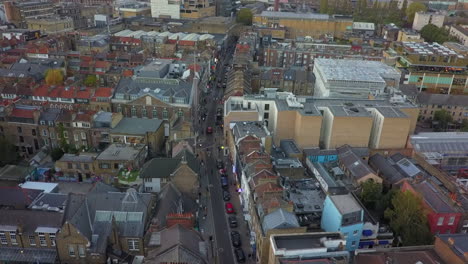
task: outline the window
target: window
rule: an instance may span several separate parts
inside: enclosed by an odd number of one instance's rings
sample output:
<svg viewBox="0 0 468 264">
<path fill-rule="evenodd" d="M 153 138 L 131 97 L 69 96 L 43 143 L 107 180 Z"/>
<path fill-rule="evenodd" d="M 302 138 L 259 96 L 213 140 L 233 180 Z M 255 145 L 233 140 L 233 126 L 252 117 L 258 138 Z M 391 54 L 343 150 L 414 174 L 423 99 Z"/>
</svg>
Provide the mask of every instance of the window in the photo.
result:
<svg viewBox="0 0 468 264">
<path fill-rule="evenodd" d="M 76 163 L 75 167 L 76 165 L 76 169 L 82 170 L 81 169 L 81 163 Z"/>
<path fill-rule="evenodd" d="M 352 245 L 353 247 L 356 246 L 356 241 L 352 241 Z"/>
<path fill-rule="evenodd" d="M 68 169 L 72 169 L 73 167 L 72 163 L 67 163 L 67 165 Z"/>
<path fill-rule="evenodd" d="M 158 110 L 154 109 L 152 111 L 152 116 L 153 118 L 157 118 L 157 111 Z"/>
<path fill-rule="evenodd" d="M 264 113 L 264 119 L 268 119 L 269 117 L 269 113 Z"/>
<path fill-rule="evenodd" d="M 451 216 L 449 219 L 448 225 L 453 225 L 455 221 L 455 216 Z"/>
<path fill-rule="evenodd" d="M 264 109 L 264 110 L 268 111 L 269 109 L 269 104 L 265 104 Z"/>
<path fill-rule="evenodd" d="M 136 109 L 137 108 L 133 107 L 131 109 L 131 115 L 132 117 L 136 116 Z"/>
<path fill-rule="evenodd" d="M 82 140 L 86 140 L 86 133 L 85 132 L 81 132 L 81 138 Z"/>
<path fill-rule="evenodd" d="M 121 113 L 122 112 L 122 108 L 119 104 L 116 109 L 117 114 L 118 113 Z"/>
<path fill-rule="evenodd" d="M 178 117 L 183 117 L 184 115 L 184 114 L 183 110 L 179 109 L 178 112 Z"/>
<path fill-rule="evenodd" d="M 145 191 L 148 192 L 152 192 L 152 187 L 145 187 Z"/>
<path fill-rule="evenodd" d="M 137 239 L 128 239 L 127 241 L 128 245 L 128 249 L 131 251 L 139 251 L 139 240 Z"/>
<path fill-rule="evenodd" d="M 55 233 L 49 233 L 49 237 L 51 244 L 51 246 L 55 246 L 56 244 L 56 239 L 55 241 L 56 236 Z"/>
<path fill-rule="evenodd" d="M 79 136 L 76 132 L 74 135 L 74 139 L 75 141 L 79 141 Z"/>
<path fill-rule="evenodd" d="M 29 237 L 28 235 L 29 241 L 30 246 L 36 246 L 36 237 L 34 235 L 30 235 Z"/>
<path fill-rule="evenodd" d="M 168 119 L 168 111 L 165 109 L 164 109 L 162 114 L 162 118 L 164 119 Z"/>
<path fill-rule="evenodd" d="M 439 226 L 441 226 L 443 224 L 444 218 L 445 217 L 439 217 L 437 224 Z"/>
<path fill-rule="evenodd" d="M 64 138 L 68 138 L 68 131 L 63 131 L 63 136 Z"/>
<path fill-rule="evenodd" d="M 46 129 L 44 129 L 43 128 L 42 133 L 43 136 L 47 136 L 48 134 Z"/>
<path fill-rule="evenodd" d="M 8 243 L 6 236 L 4 232 L 0 232 L 0 243 L 4 245 L 7 245 Z"/>
<path fill-rule="evenodd" d="M 84 169 L 87 170 L 89 170 L 89 164 L 84 163 L 86 164 L 84 164 Z"/>
<path fill-rule="evenodd" d="M 353 233 L 353 235 L 356 235 L 358 232 L 358 230 L 354 230 Z"/>
<path fill-rule="evenodd" d="M 18 133 L 22 133 L 22 128 L 21 127 L 17 127 L 17 129 Z"/>
<path fill-rule="evenodd" d="M 74 257 L 75 257 L 75 249 L 73 245 L 70 245 L 68 246 L 69 256 Z"/>
<path fill-rule="evenodd" d="M 49 126 L 53 126 L 54 125 L 53 121 L 50 121 L 48 122 Z"/>
<path fill-rule="evenodd" d="M 144 108 L 142 110 L 142 117 L 147 117 L 147 110 L 148 109 Z"/>
<path fill-rule="evenodd" d="M 10 231 L 9 233 L 10 237 L 10 241 L 12 245 L 18 245 L 16 233 L 15 231 Z"/>
<path fill-rule="evenodd" d="M 86 256 L 85 253 L 85 249 L 83 245 L 78 245 L 79 256 L 80 258 L 84 258 Z"/>
<path fill-rule="evenodd" d="M 109 163 L 100 163 L 99 166 L 101 169 L 109 169 L 110 167 Z"/>
<path fill-rule="evenodd" d="M 45 237 L 45 233 L 39 232 L 41 233 L 38 233 L 39 238 L 40 246 L 47 246 L 47 242 Z"/>
<path fill-rule="evenodd" d="M 47 123 L 43 120 L 41 120 L 40 123 L 40 125 L 45 125 Z"/>
<path fill-rule="evenodd" d="M 36 130 L 34 129 L 32 129 L 32 135 L 35 136 L 36 136 Z"/>
<path fill-rule="evenodd" d="M 51 131 L 50 133 L 50 137 L 51 139 L 55 139 L 55 133 Z"/>
<path fill-rule="evenodd" d="M 19 140 L 22 144 L 24 141 L 24 137 L 23 136 L 19 136 Z"/>
</svg>

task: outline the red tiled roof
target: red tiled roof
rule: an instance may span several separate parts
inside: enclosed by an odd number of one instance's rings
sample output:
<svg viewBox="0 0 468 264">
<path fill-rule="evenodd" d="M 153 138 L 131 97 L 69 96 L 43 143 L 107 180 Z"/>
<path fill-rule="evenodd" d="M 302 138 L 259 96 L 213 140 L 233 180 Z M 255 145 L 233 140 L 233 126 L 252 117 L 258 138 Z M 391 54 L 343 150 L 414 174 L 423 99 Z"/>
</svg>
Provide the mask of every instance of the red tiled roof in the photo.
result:
<svg viewBox="0 0 468 264">
<path fill-rule="evenodd" d="M 74 98 L 74 88 L 72 87 L 61 87 L 60 94 L 59 98 L 67 98 L 71 99 Z"/>
<path fill-rule="evenodd" d="M 86 88 L 83 90 L 78 89 L 77 93 L 76 94 L 76 98 L 83 99 L 90 99 L 91 95 L 91 90 L 90 88 Z"/>
<path fill-rule="evenodd" d="M 100 87 L 102 88 L 97 88 L 95 92 L 93 97 L 103 97 L 107 98 L 111 97 L 113 92 L 113 88 L 107 87 Z"/>
<path fill-rule="evenodd" d="M 56 98 L 60 97 L 60 93 L 61 87 L 57 87 L 53 88 L 47 95 L 46 93 L 46 96 L 54 98 Z"/>
<path fill-rule="evenodd" d="M 38 87 L 34 90 L 33 95 L 34 96 L 38 96 L 42 97 L 44 96 L 48 96 L 49 92 L 48 91 L 48 85 L 42 85 Z"/>
<path fill-rule="evenodd" d="M 34 110 L 30 109 L 20 109 L 16 108 L 14 109 L 13 109 L 10 115 L 10 116 L 14 117 L 23 118 L 34 118 L 34 114 L 33 116 Z"/>
<path fill-rule="evenodd" d="M 95 64 L 95 68 L 107 68 L 109 66 L 109 62 L 105 61 L 96 61 Z"/>
<path fill-rule="evenodd" d="M 88 111 L 87 112 L 83 112 L 77 113 L 73 121 L 74 121 L 91 122 L 94 112 Z"/>
<path fill-rule="evenodd" d="M 81 67 L 89 67 L 91 64 L 91 62 L 89 61 L 81 61 L 80 66 Z"/>
</svg>

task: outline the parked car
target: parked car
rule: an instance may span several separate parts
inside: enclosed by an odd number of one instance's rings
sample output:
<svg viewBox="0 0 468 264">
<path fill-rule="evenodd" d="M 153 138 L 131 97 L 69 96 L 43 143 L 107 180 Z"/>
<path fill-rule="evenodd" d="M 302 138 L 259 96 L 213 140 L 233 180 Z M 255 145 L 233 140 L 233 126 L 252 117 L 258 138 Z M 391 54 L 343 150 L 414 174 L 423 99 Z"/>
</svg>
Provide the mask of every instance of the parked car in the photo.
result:
<svg viewBox="0 0 468 264">
<path fill-rule="evenodd" d="M 213 129 L 211 126 L 209 128 L 208 126 L 206 130 L 207 134 L 212 134 L 213 133 Z"/>
<path fill-rule="evenodd" d="M 228 221 L 229 219 L 229 224 L 231 228 L 236 228 L 238 226 L 237 221 L 237 220 L 236 216 L 229 216 Z"/>
<path fill-rule="evenodd" d="M 221 179 L 221 184 L 222 188 L 227 189 L 229 185 L 228 180 L 228 178 L 224 176 L 222 176 Z"/>
<path fill-rule="evenodd" d="M 235 213 L 234 212 L 233 204 L 229 202 L 225 204 L 226 213 L 231 214 Z"/>
<path fill-rule="evenodd" d="M 239 263 L 244 263 L 246 259 L 245 256 L 245 255 L 242 249 L 240 248 L 236 248 L 235 251 L 236 258 Z"/>
<path fill-rule="evenodd" d="M 223 200 L 225 201 L 229 201 L 231 197 L 230 193 L 226 190 L 223 190 Z"/>
<path fill-rule="evenodd" d="M 240 233 L 237 231 L 231 231 L 231 238 L 233 246 L 236 247 L 236 248 L 241 246 L 241 240 Z"/>
</svg>

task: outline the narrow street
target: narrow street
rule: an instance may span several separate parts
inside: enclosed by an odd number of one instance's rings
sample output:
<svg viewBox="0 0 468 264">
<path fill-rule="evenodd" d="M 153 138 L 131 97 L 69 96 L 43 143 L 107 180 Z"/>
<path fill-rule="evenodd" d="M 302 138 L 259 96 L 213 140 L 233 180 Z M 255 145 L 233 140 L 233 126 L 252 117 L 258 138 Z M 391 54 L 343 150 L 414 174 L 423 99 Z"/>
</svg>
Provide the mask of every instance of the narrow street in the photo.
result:
<svg viewBox="0 0 468 264">
<path fill-rule="evenodd" d="M 223 82 L 226 72 L 223 65 L 232 57 L 233 47 L 225 54 L 221 54 L 221 58 L 215 71 L 216 80 L 213 84 L 208 94 L 202 96 L 201 103 L 206 112 L 206 119 L 201 121 L 201 125 L 199 129 L 199 137 L 197 143 L 197 147 L 200 158 L 204 165 L 201 170 L 202 204 L 207 207 L 205 219 L 200 226 L 205 237 L 209 240 L 212 238 L 212 250 L 211 254 L 215 263 L 236 263 L 230 235 L 230 231 L 225 210 L 225 203 L 223 199 L 220 177 L 216 164 L 217 159 L 224 159 L 224 155 L 219 148 L 223 143 L 224 139 L 221 128 L 215 124 L 217 108 L 223 108 L 221 101 L 223 94 L 223 89 L 217 86 L 218 82 Z M 207 131 L 208 126 L 213 128 L 213 133 L 208 135 Z M 237 195 L 231 191 L 231 196 Z"/>
</svg>

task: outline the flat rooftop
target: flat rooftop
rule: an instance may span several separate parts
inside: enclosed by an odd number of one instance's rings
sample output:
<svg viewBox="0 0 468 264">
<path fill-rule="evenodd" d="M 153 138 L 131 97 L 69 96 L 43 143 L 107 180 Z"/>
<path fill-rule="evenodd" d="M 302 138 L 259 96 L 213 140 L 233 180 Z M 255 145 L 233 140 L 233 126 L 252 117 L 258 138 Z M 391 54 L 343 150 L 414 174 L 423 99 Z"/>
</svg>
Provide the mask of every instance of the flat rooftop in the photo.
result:
<svg viewBox="0 0 468 264">
<path fill-rule="evenodd" d="M 304 13 L 284 12 L 264 11 L 259 15 L 261 16 L 274 18 L 295 19 L 299 19 L 304 20 L 302 19 L 322 20 L 326 20 L 330 19 L 330 16 L 326 14 L 308 13 Z"/>
<path fill-rule="evenodd" d="M 163 122 L 162 120 L 158 119 L 133 118 L 132 118 L 124 118 L 111 130 L 111 134 L 118 134 L 141 135 L 145 135 L 149 132 L 156 132 L 159 128 Z"/>
<path fill-rule="evenodd" d="M 361 206 L 359 204 L 351 194 L 346 194 L 342 195 L 334 195 L 330 196 L 330 198 L 333 202 L 342 215 L 351 213 L 356 212 L 362 210 Z"/>
<path fill-rule="evenodd" d="M 375 61 L 356 60 L 332 59 L 326 59 L 320 58 L 314 60 L 314 65 L 321 74 L 323 79 L 327 81 L 343 81 L 364 82 L 385 83 L 383 76 L 388 75 L 400 76 L 400 73 L 396 69 L 381 62 Z"/>
<path fill-rule="evenodd" d="M 142 144 L 133 146 L 122 144 L 113 144 L 109 146 L 109 147 L 99 154 L 96 160 L 132 160 L 136 159 L 137 155 L 146 147 Z"/>
<path fill-rule="evenodd" d="M 424 133 L 420 133 L 416 135 L 412 135 L 410 139 L 411 142 L 416 151 L 421 152 L 453 153 L 468 153 L 468 132 L 426 132 Z"/>
<path fill-rule="evenodd" d="M 464 56 L 449 48 L 438 43 L 434 42 L 435 43 L 421 42 L 402 42 L 402 44 L 406 52 L 410 54 L 429 55 L 435 55 L 444 56 L 455 55 L 459 58 L 464 58 Z"/>
<path fill-rule="evenodd" d="M 320 240 L 324 238 L 332 240 L 342 239 L 340 233 L 327 233 L 309 233 L 305 234 L 285 235 L 272 235 L 273 240 L 276 245 L 276 248 L 279 248 L 289 250 L 293 250 L 310 249 L 323 247 L 322 243 Z"/>
</svg>

